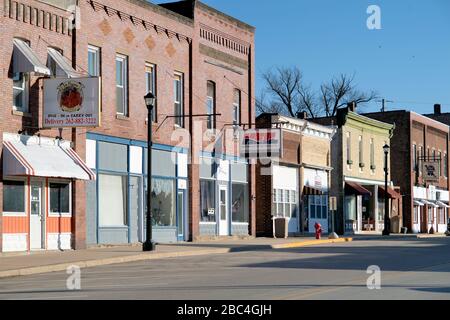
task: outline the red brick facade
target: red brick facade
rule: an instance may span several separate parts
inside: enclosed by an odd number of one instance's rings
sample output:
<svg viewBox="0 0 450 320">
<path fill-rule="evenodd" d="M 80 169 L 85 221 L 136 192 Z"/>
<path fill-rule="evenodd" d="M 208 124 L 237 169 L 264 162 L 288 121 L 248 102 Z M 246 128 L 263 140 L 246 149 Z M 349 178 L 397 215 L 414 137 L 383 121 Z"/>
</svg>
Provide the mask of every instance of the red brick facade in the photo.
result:
<svg viewBox="0 0 450 320">
<path fill-rule="evenodd" d="M 185 128 L 192 133 L 194 122 L 200 121 L 205 131 L 206 117 L 189 117 L 189 115 L 206 114 L 206 83 L 211 80 L 217 85 L 216 112 L 222 115 L 216 118 L 218 131 L 232 123 L 232 109 L 234 89 L 241 90 L 241 123 L 247 127 L 254 123 L 255 111 L 254 100 L 254 28 L 196 1 L 192 0 L 160 6 L 141 0 L 79 0 L 80 16 L 80 29 L 71 31 L 69 27 L 70 12 L 38 1 L 26 0 L 13 1 L 6 0 L 0 7 L 0 24 L 2 28 L 0 54 L 0 103 L 1 107 L 0 122 L 1 132 L 17 133 L 24 130 L 30 135 L 38 134 L 53 138 L 58 136 L 58 130 L 41 130 L 42 116 L 42 78 L 32 77 L 31 82 L 29 115 L 12 111 L 12 80 L 9 73 L 13 48 L 13 38 L 19 38 L 29 41 L 30 46 L 44 64 L 47 60 L 47 47 L 56 47 L 71 61 L 76 70 L 86 73 L 88 66 L 88 45 L 101 48 L 102 97 L 101 127 L 94 129 L 63 129 L 63 138 L 72 142 L 77 153 L 85 160 L 86 154 L 86 133 L 90 132 L 123 138 L 145 141 L 147 137 L 147 111 L 142 97 L 146 94 L 145 79 L 145 67 L 148 62 L 156 66 L 157 122 L 153 124 L 153 137 L 154 143 L 172 146 L 179 145 L 179 141 L 171 139 L 175 119 L 166 117 L 174 114 L 173 79 L 174 72 L 183 73 Z M 199 176 L 198 157 L 202 147 L 196 148 L 192 141 L 183 141 L 182 146 L 190 149 L 191 164 L 189 168 L 189 215 L 191 240 L 198 238 L 199 211 Z M 73 206 L 72 231 L 74 235 L 74 247 L 78 249 L 86 246 L 86 203 L 84 182 L 76 181 L 73 185 Z M 118 53 L 128 56 L 128 69 L 129 111 L 127 116 L 117 116 L 115 106 L 115 57 Z M 255 235 L 255 202 L 250 200 L 250 234 Z M 255 168 L 250 165 L 249 194 L 254 199 L 255 191 Z M 2 234 L 2 218 L 0 214 L 0 234 Z M 2 146 L 2 134 L 0 134 L 0 149 Z M 2 192 L 2 184 L 0 180 L 0 195 Z M 0 252 L 2 247 L 0 236 Z"/>
<path fill-rule="evenodd" d="M 365 116 L 389 123 L 395 124 L 395 128 L 391 142 L 391 154 L 396 156 L 391 156 L 390 160 L 391 170 L 391 177 L 395 185 L 399 186 L 403 196 L 403 225 L 411 231 L 413 227 L 414 211 L 414 187 L 418 187 L 429 188 L 430 185 L 445 191 L 449 191 L 449 178 L 444 176 L 445 167 L 449 167 L 448 158 L 444 156 L 448 154 L 449 127 L 430 118 L 408 111 L 393 111 L 391 112 L 384 112 L 364 114 Z M 419 156 L 431 156 L 434 149 L 437 155 L 441 153 L 439 181 L 433 182 L 428 182 L 424 181 L 420 166 Z M 420 228 L 420 232 L 428 232 L 426 222 L 428 219 L 428 207 L 424 206 L 421 210 L 422 218 Z M 414 158 L 413 146 L 416 146 L 417 160 L 418 165 L 414 168 Z M 420 155 L 420 148 L 423 148 L 422 155 Z M 447 158 L 447 162 L 443 161 Z"/>
</svg>

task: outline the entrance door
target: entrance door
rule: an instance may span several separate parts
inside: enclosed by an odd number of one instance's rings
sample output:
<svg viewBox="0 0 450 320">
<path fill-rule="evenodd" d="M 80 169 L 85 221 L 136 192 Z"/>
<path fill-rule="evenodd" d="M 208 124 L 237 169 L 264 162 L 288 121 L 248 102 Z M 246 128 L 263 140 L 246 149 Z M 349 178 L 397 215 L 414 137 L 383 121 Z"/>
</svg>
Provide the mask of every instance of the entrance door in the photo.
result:
<svg viewBox="0 0 450 320">
<path fill-rule="evenodd" d="M 219 230 L 219 235 L 224 236 L 228 236 L 229 234 L 229 229 L 228 208 L 228 204 L 227 206 L 228 200 L 227 187 L 225 186 L 220 186 L 219 189 L 219 213 L 220 217 Z"/>
<path fill-rule="evenodd" d="M 179 191 L 177 195 L 177 226 L 178 240 L 181 241 L 185 240 L 184 237 L 184 212 L 185 208 L 184 197 L 184 191 Z"/>
<path fill-rule="evenodd" d="M 130 234 L 129 239 L 131 243 L 144 242 L 143 231 L 143 223 L 142 200 L 142 187 L 141 178 L 136 176 L 130 176 L 129 185 L 130 183 Z"/>
<path fill-rule="evenodd" d="M 44 222 L 45 220 L 43 206 L 43 181 L 31 181 L 31 186 L 29 202 L 30 201 L 30 250 L 43 249 L 44 247 Z"/>
</svg>

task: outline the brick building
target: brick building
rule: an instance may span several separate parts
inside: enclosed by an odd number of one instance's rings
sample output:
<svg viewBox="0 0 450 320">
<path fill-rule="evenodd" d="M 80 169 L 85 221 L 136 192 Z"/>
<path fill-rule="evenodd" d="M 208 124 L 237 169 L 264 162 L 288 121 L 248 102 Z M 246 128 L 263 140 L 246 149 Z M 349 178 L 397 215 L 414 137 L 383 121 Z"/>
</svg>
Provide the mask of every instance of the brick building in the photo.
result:
<svg viewBox="0 0 450 320">
<path fill-rule="evenodd" d="M 82 248 L 87 245 L 141 242 L 145 240 L 146 144 L 148 119 L 143 97 L 149 90 L 158 96 L 152 121 L 153 131 L 152 213 L 155 241 L 160 242 L 195 240 L 202 236 L 233 235 L 255 235 L 254 167 L 239 157 L 238 140 L 223 138 L 232 126 L 250 127 L 254 120 L 254 104 L 251 98 L 254 91 L 254 28 L 195 0 L 158 5 L 139 0 L 79 0 L 77 15 L 66 10 L 71 1 L 53 0 L 4 0 L 0 10 L 0 22 L 2 29 L 0 55 L 2 115 L 0 121 L 0 140 L 3 153 L 1 181 L 0 251 Z M 44 129 L 42 125 L 44 78 L 89 76 L 101 78 L 101 125 L 96 128 L 62 129 Z M 43 144 L 71 154 L 72 173 L 65 175 L 60 172 L 37 174 L 40 164 L 21 173 L 10 168 L 27 167 L 27 154 Z M 74 15 L 78 29 L 70 29 Z M 5 155 L 11 160 L 5 165 Z M 223 137 L 216 141 L 210 137 Z"/>
<path fill-rule="evenodd" d="M 445 232 L 448 215 L 449 193 L 448 168 L 448 153 L 449 131 L 448 125 L 435 121 L 429 117 L 420 115 L 414 112 L 402 110 L 364 114 L 365 116 L 388 123 L 395 124 L 395 128 L 391 143 L 391 157 L 390 161 L 391 167 L 391 177 L 395 185 L 400 186 L 403 197 L 403 223 L 412 233 L 428 233 L 432 227 L 435 232 Z M 435 163 L 437 170 L 431 180 L 424 174 L 424 165 Z M 441 109 L 437 108 L 436 117 L 439 117 Z"/>
<path fill-rule="evenodd" d="M 330 148 L 335 129 L 310 122 L 305 119 L 299 119 L 269 114 L 261 114 L 256 121 L 258 128 L 280 128 L 282 133 L 282 154 L 280 158 L 267 163 L 259 162 L 257 166 L 256 186 L 257 198 L 257 234 L 263 236 L 271 236 L 273 232 L 272 217 L 282 217 L 288 219 L 288 233 L 294 235 L 301 233 L 312 233 L 316 222 L 320 223 L 323 227 L 324 232 L 328 232 L 329 226 L 328 203 L 330 180 L 330 173 L 332 169 L 330 165 Z"/>
</svg>

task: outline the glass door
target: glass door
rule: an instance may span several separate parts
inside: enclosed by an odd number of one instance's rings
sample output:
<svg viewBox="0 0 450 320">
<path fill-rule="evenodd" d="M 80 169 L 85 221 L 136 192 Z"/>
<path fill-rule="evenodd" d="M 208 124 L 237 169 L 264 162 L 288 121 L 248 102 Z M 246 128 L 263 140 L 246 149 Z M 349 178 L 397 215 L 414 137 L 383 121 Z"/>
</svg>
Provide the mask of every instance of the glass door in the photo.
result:
<svg viewBox="0 0 450 320">
<path fill-rule="evenodd" d="M 44 231 L 44 222 L 45 220 L 43 206 L 43 196 L 42 198 L 43 190 L 43 181 L 32 181 L 30 188 L 30 199 L 29 197 L 30 205 L 30 250 L 43 249 L 44 247 L 44 243 L 43 239 Z"/>
<path fill-rule="evenodd" d="M 184 237 L 184 213 L 185 209 L 184 196 L 184 191 L 179 191 L 177 194 L 177 222 L 178 240 L 181 241 L 185 240 Z"/>
<path fill-rule="evenodd" d="M 220 186 L 219 189 L 219 214 L 220 218 L 219 229 L 219 235 L 226 236 L 230 235 L 229 230 L 228 199 L 228 191 L 226 186 Z"/>
</svg>

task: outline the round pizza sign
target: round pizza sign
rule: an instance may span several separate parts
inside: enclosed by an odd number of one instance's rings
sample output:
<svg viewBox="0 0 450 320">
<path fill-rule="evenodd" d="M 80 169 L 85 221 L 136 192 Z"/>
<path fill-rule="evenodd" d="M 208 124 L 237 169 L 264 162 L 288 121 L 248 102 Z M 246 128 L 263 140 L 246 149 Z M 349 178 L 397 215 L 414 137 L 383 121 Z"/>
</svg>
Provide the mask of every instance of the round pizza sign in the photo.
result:
<svg viewBox="0 0 450 320">
<path fill-rule="evenodd" d="M 62 83 L 58 87 L 58 100 L 61 110 L 68 112 L 76 112 L 80 110 L 82 106 L 84 97 L 83 92 L 84 86 L 82 83 L 75 81 L 67 81 Z"/>
</svg>

